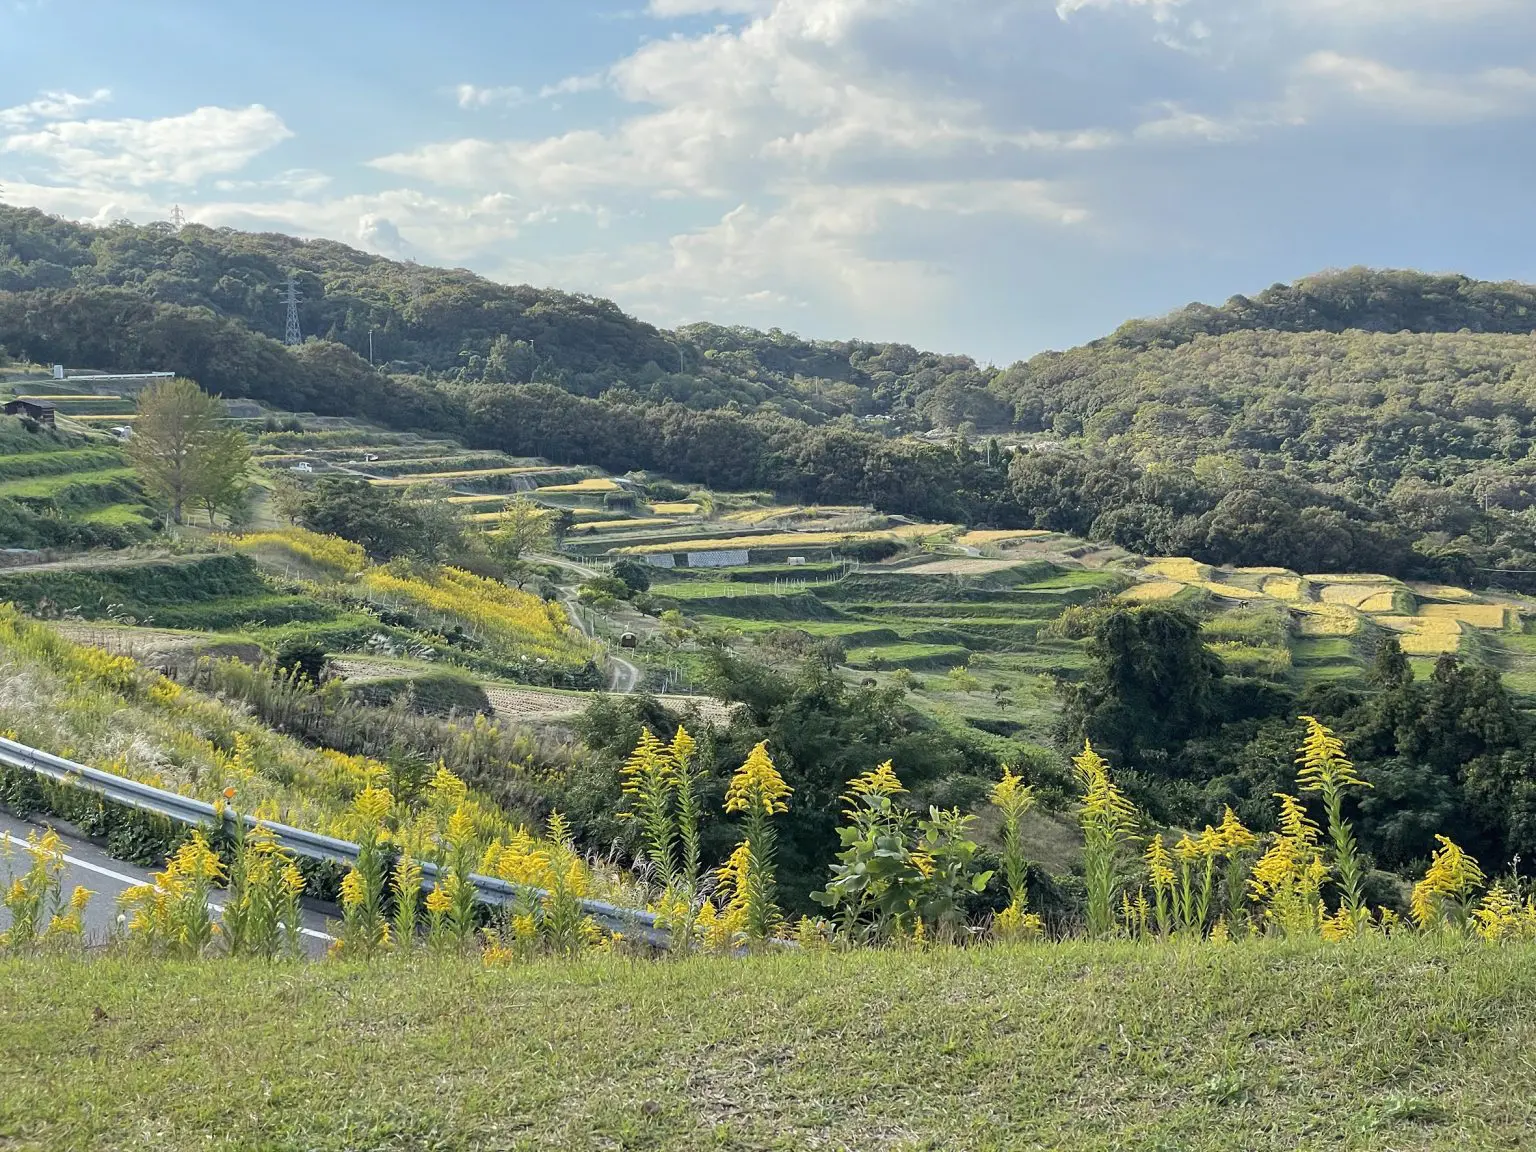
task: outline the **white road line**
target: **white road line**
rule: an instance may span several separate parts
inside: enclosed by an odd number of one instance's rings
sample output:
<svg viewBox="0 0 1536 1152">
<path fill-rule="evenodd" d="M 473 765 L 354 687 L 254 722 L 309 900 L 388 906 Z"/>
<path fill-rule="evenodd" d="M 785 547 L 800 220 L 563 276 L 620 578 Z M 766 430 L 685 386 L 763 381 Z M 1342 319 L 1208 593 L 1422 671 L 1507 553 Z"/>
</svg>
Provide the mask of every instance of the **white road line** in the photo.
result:
<svg viewBox="0 0 1536 1152">
<path fill-rule="evenodd" d="M 65 853 L 61 858 L 67 863 L 90 872 L 98 874 L 132 887 L 143 887 L 149 882 L 101 866 Z M 40 854 L 40 848 L 7 832 L 0 833 L 6 847 L 15 846 L 34 854 Z M 299 930 L 302 936 L 333 942 L 336 938 L 328 934 L 301 926 Z M 208 905 L 209 909 L 221 915 L 224 911 L 224 905 L 210 901 Z"/>
</svg>

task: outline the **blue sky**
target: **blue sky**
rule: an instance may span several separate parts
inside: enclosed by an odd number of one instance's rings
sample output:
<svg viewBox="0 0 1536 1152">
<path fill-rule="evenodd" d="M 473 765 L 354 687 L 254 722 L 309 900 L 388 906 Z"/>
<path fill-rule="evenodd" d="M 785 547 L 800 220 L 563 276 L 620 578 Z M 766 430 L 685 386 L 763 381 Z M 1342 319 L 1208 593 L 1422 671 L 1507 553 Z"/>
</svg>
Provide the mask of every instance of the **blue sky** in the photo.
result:
<svg viewBox="0 0 1536 1152">
<path fill-rule="evenodd" d="M 203 0 L 0 0 L 0 197 L 86 221 L 166 219 L 174 203 L 200 223 L 329 237 L 395 257 L 471 268 L 495 279 L 598 293 L 664 326 L 696 320 L 780 327 L 810 336 L 893 339 L 999 362 L 1101 336 L 1123 320 L 1356 263 L 1536 280 L 1530 213 L 1536 162 L 1536 0 L 555 0 L 208 3 Z"/>
</svg>

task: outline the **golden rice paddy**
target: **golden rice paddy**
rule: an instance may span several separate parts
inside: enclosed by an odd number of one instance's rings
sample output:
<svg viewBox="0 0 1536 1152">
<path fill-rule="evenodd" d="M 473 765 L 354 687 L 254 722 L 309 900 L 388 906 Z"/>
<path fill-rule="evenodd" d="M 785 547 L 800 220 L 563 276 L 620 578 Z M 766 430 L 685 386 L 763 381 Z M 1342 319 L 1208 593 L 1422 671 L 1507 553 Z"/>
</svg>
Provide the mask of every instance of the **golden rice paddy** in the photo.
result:
<svg viewBox="0 0 1536 1152">
<path fill-rule="evenodd" d="M 1144 571 L 1152 575 L 1187 583 L 1201 583 L 1211 578 L 1213 570 L 1210 565 L 1203 564 L 1187 557 L 1156 559 L 1147 564 Z"/>
<path fill-rule="evenodd" d="M 1243 575 L 1285 577 L 1293 577 L 1297 575 L 1293 570 L 1277 567 L 1239 567 L 1231 569 L 1234 574 Z"/>
<path fill-rule="evenodd" d="M 1261 594 L 1253 589 L 1231 584 L 1208 580 L 1199 582 L 1199 586 L 1214 595 L 1227 599 L 1248 600 L 1256 597 Z"/>
<path fill-rule="evenodd" d="M 966 547 L 981 547 L 1000 544 L 1016 540 L 1034 539 L 1051 535 L 1048 530 L 1031 529 L 1027 530 L 979 530 L 966 532 L 956 537 L 954 543 Z"/>
<path fill-rule="evenodd" d="M 588 478 L 573 484 L 540 487 L 537 492 L 541 495 L 550 494 L 576 494 L 607 493 L 619 491 L 621 486 L 610 478 Z"/>
<path fill-rule="evenodd" d="M 1320 584 L 1394 584 L 1398 582 L 1392 578 L 1382 574 L 1357 573 L 1353 574 L 1309 574 L 1308 578 Z"/>
<path fill-rule="evenodd" d="M 1377 586 L 1334 582 L 1322 586 L 1319 594 L 1321 600 L 1325 603 L 1346 605 L 1359 608 L 1367 601 L 1379 596 L 1384 590 L 1390 597 L 1391 589 L 1383 589 Z"/>
<path fill-rule="evenodd" d="M 1187 585 L 1173 581 L 1151 581 L 1137 585 L 1122 592 L 1119 598 L 1134 603 L 1151 602 L 1172 598 L 1184 590 Z"/>
<path fill-rule="evenodd" d="M 1434 604 L 1422 606 L 1421 614 L 1423 618 L 1456 620 L 1482 629 L 1502 629 L 1506 622 L 1506 610 L 1504 606 L 1495 604 L 1467 604 Z"/>
<path fill-rule="evenodd" d="M 1302 599 L 1302 595 L 1304 583 L 1302 579 L 1294 575 L 1273 577 L 1263 581 L 1262 590 L 1264 594 L 1278 600 L 1285 601 L 1297 601 Z"/>
<path fill-rule="evenodd" d="M 604 531 L 613 529 L 666 527 L 677 523 L 676 519 L 666 518 L 648 518 L 642 519 L 629 518 L 579 522 L 573 530 L 582 532 L 589 531 Z"/>
<path fill-rule="evenodd" d="M 1448 585 L 1428 583 L 1417 583 L 1409 585 L 1413 591 L 1425 599 L 1460 602 L 1472 601 L 1476 599 L 1476 595 L 1468 590 Z"/>
<path fill-rule="evenodd" d="M 663 502 L 650 505 L 652 511 L 659 515 L 673 515 L 680 516 L 697 514 L 702 511 L 702 507 L 699 503 L 687 502 Z"/>
<path fill-rule="evenodd" d="M 1357 606 L 1362 611 L 1368 613 L 1391 613 L 1397 609 L 1397 594 L 1391 590 L 1373 593 L 1361 601 Z"/>
<path fill-rule="evenodd" d="M 1304 636 L 1321 637 L 1354 635 L 1361 627 L 1360 617 L 1348 606 L 1333 604 L 1296 604 L 1296 609 L 1304 614 L 1299 627 L 1300 633 Z"/>
<path fill-rule="evenodd" d="M 522 466 L 486 469 L 437 472 L 374 479 L 370 482 L 376 486 L 407 486 L 420 483 L 442 482 L 542 472 L 548 472 L 547 468 Z"/>
</svg>

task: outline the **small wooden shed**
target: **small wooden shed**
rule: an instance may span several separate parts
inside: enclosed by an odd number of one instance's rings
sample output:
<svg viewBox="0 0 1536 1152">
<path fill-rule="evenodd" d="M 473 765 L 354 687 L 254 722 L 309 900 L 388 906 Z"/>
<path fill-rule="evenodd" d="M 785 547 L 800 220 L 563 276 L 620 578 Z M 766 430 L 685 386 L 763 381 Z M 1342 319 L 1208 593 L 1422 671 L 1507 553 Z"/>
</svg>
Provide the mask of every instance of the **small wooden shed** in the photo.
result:
<svg viewBox="0 0 1536 1152">
<path fill-rule="evenodd" d="M 55 425 L 55 408 L 51 402 L 22 399 L 15 399 L 4 404 L 3 410 L 5 415 L 28 418 L 51 427 Z"/>
</svg>

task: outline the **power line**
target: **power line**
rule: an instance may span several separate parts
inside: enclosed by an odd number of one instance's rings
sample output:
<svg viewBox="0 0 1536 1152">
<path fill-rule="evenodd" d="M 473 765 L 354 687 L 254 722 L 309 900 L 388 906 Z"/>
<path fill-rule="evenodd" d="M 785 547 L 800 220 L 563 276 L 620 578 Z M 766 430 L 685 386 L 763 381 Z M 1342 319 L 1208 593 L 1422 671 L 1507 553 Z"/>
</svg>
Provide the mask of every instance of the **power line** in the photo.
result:
<svg viewBox="0 0 1536 1152">
<path fill-rule="evenodd" d="M 289 346 L 299 346 L 303 341 L 300 325 L 298 306 L 302 299 L 299 294 L 295 276 L 290 273 L 287 281 L 285 301 L 286 309 L 286 322 L 284 343 Z"/>
</svg>

